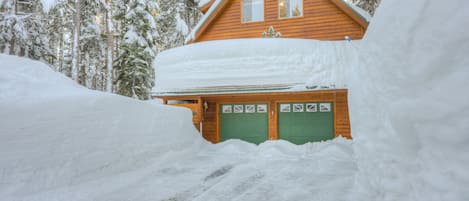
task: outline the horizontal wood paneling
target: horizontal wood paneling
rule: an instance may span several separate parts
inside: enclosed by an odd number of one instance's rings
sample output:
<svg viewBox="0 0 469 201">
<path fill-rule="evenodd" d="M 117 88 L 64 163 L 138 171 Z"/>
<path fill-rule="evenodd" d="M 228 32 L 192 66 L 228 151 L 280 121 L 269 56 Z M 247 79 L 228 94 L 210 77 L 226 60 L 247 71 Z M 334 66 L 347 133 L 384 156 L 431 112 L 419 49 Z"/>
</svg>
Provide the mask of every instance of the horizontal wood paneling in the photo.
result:
<svg viewBox="0 0 469 201">
<path fill-rule="evenodd" d="M 273 26 L 276 31 L 281 32 L 283 38 L 299 38 L 325 40 L 344 40 L 344 36 L 349 36 L 353 39 L 361 39 L 364 33 L 363 29 L 360 25 L 341 10 L 333 3 L 329 0 L 303 0 L 304 13 L 302 17 L 283 19 L 278 19 L 278 0 L 265 0 L 264 7 L 264 21 L 260 22 L 244 23 L 241 22 L 241 0 L 230 0 L 230 2 L 222 9 L 218 15 L 207 27 L 204 32 L 199 35 L 195 42 L 226 39 L 247 38 L 261 38 L 264 31 L 268 31 L 269 26 Z"/>
<path fill-rule="evenodd" d="M 219 139 L 217 127 L 217 104 L 224 103 L 268 103 L 270 112 L 269 113 L 273 112 L 274 116 L 269 115 L 269 139 L 273 140 L 278 139 L 278 125 L 277 127 L 278 115 L 276 105 L 281 102 L 321 102 L 321 101 L 334 103 L 334 133 L 335 137 L 342 136 L 350 139 L 352 138 L 351 133 L 348 106 L 347 90 L 324 90 L 322 91 L 290 92 L 251 93 L 241 94 L 215 94 L 211 95 L 177 96 L 172 96 L 158 97 L 170 100 L 192 100 L 201 98 L 201 101 L 207 101 L 208 108 L 203 113 L 202 123 L 203 125 L 202 134 L 205 139 L 213 143 L 217 143 Z M 194 125 L 198 128 L 199 122 L 194 121 Z"/>
</svg>

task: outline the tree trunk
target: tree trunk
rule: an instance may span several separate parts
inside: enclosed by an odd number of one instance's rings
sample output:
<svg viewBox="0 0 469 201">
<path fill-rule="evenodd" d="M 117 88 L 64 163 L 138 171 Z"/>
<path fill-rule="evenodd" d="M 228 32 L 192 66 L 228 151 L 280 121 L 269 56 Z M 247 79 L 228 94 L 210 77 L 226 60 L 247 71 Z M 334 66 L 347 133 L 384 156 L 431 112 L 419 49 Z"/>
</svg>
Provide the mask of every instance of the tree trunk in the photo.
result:
<svg viewBox="0 0 469 201">
<path fill-rule="evenodd" d="M 78 81 L 79 67 L 79 63 L 78 65 L 79 59 L 79 44 L 80 32 L 81 14 L 80 9 L 81 11 L 81 0 L 75 0 L 74 5 L 74 10 L 75 10 L 73 22 L 74 20 L 73 46 L 72 47 L 72 71 L 71 75 L 73 80 Z"/>
<path fill-rule="evenodd" d="M 112 84 L 113 78 L 112 74 L 113 70 L 113 61 L 114 39 L 113 35 L 114 33 L 113 28 L 112 15 L 111 0 L 106 0 L 106 23 L 107 43 L 107 48 L 106 57 L 107 61 L 106 68 L 106 91 L 108 92 L 112 92 Z"/>
</svg>

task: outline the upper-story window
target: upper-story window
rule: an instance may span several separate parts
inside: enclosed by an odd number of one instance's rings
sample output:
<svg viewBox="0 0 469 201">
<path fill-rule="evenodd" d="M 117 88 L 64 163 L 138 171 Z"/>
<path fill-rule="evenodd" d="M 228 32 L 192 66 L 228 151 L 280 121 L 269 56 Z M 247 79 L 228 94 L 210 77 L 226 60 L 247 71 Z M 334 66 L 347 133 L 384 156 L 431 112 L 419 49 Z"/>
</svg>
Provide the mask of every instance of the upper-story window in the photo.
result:
<svg viewBox="0 0 469 201">
<path fill-rule="evenodd" d="M 279 17 L 282 18 L 287 18 L 298 17 L 303 15 L 303 1 L 301 0 L 279 0 Z"/>
<path fill-rule="evenodd" d="M 264 19 L 264 0 L 243 0 L 242 3 L 242 22 L 250 22 L 263 21 Z"/>
</svg>

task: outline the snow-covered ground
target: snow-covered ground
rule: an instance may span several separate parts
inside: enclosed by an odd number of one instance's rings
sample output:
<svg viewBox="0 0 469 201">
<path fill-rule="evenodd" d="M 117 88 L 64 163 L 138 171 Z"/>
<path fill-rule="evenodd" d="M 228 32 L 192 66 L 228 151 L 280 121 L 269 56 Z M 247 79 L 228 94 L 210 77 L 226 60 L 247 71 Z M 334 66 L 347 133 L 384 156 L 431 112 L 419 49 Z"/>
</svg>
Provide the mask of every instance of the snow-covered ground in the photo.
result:
<svg viewBox="0 0 469 201">
<path fill-rule="evenodd" d="M 422 1 L 384 0 L 378 9 L 362 43 L 358 48 L 359 56 L 355 61 L 350 61 L 353 67 L 349 77 L 352 133 L 359 172 L 356 186 L 356 200 L 431 200 L 438 201 L 445 200 L 460 201 L 469 200 L 469 174 L 468 170 L 469 164 L 469 90 L 465 87 L 469 85 L 469 1 L 462 0 L 440 1 Z"/>
<path fill-rule="evenodd" d="M 351 141 L 340 138 L 326 143 L 316 143 L 297 146 L 285 141 L 267 142 L 259 146 L 236 140 L 214 145 L 202 140 L 191 123 L 191 112 L 185 109 L 138 101 L 114 95 L 90 91 L 79 86 L 61 74 L 54 72 L 42 63 L 12 56 L 0 55 L 0 164 L 0 200 L 10 201 L 39 200 L 49 201 L 54 200 L 72 201 L 77 200 L 139 200 L 199 200 L 203 201 L 216 200 L 346 200 L 347 192 L 354 180 L 353 175 L 356 170 Z"/>
<path fill-rule="evenodd" d="M 190 111 L 86 90 L 78 86 L 41 63 L 0 54 L 0 200 L 10 201 L 37 200 L 225 200 L 358 200 L 362 201 L 381 200 L 440 200 L 468 201 L 469 168 L 469 93 L 463 88 L 469 84 L 469 19 L 469 2 L 464 0 L 438 1 L 412 1 L 396 0 L 382 2 L 363 41 L 359 44 L 351 43 L 354 53 L 346 54 L 344 61 L 350 68 L 344 68 L 350 89 L 350 102 L 353 142 L 342 139 L 298 146 L 282 141 L 269 142 L 256 146 L 238 141 L 230 141 L 215 145 L 203 141 L 192 126 Z"/>
</svg>

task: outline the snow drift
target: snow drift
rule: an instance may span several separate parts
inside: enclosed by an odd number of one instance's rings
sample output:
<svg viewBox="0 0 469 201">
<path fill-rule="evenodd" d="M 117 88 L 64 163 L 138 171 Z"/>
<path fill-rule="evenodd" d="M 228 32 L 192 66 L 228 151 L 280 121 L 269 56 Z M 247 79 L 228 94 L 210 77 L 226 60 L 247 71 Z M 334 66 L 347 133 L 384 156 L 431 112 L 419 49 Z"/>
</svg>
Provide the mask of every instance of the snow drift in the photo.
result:
<svg viewBox="0 0 469 201">
<path fill-rule="evenodd" d="M 469 200 L 467 189 L 469 185 L 469 174 L 466 169 L 469 165 L 469 122 L 469 92 L 464 88 L 469 82 L 469 2 L 464 0 L 440 1 L 419 1 L 391 0 L 382 2 L 359 48 L 359 57 L 351 73 L 350 90 L 352 133 L 360 170 L 357 176 L 357 200 Z"/>
<path fill-rule="evenodd" d="M 131 200 L 142 201 L 169 200 L 180 201 L 184 200 L 205 201 L 232 200 L 255 201 L 313 200 L 336 201 L 347 200 L 349 187 L 353 184 L 356 165 L 353 159 L 352 141 L 341 138 L 322 143 L 309 143 L 299 146 L 282 140 L 263 143 L 259 146 L 237 140 L 232 140 L 211 146 L 200 138 L 193 127 L 189 110 L 138 101 L 114 95 L 90 91 L 79 86 L 60 74 L 54 72 L 42 63 L 12 56 L 0 55 L 0 201 L 84 201 L 97 200 L 114 201 Z"/>
<path fill-rule="evenodd" d="M 230 86 L 237 86 L 241 88 L 251 86 L 270 87 L 302 85 L 306 84 L 343 87 L 343 77 L 337 77 L 344 74 L 342 69 L 348 66 L 343 62 L 351 56 L 351 45 L 343 41 L 332 42 L 296 39 L 237 39 L 233 40 L 212 41 L 197 43 L 172 49 L 159 54 L 155 61 L 156 83 L 153 91 L 157 93 L 176 92 L 209 88 L 215 89 Z"/>
<path fill-rule="evenodd" d="M 54 72 L 45 64 L 18 57 L 0 55 L 0 130 L 0 200 L 11 200 L 15 197 L 23 201 L 22 196 L 37 194 L 56 188 L 62 188 L 102 181 L 121 173 L 143 167 L 155 159 L 173 151 L 185 150 L 192 146 L 199 146 L 203 141 L 192 125 L 191 112 L 185 109 L 152 104 L 118 96 L 90 91 L 75 84 L 63 75 Z M 77 200 L 80 195 L 73 195 L 65 200 Z"/>
</svg>

